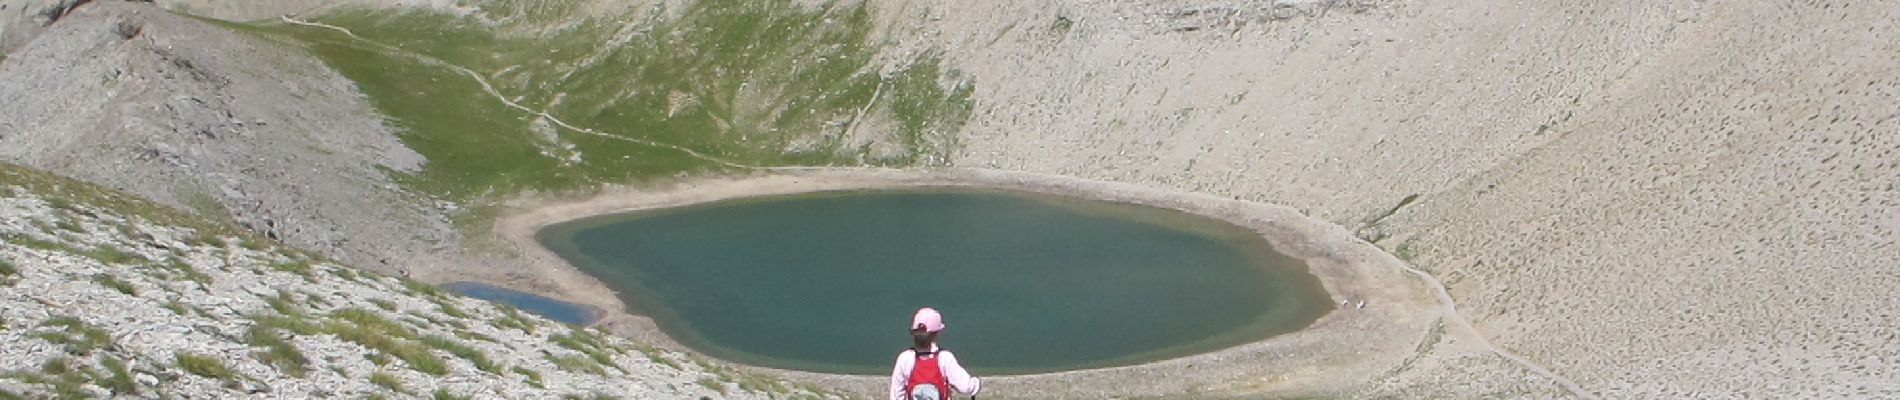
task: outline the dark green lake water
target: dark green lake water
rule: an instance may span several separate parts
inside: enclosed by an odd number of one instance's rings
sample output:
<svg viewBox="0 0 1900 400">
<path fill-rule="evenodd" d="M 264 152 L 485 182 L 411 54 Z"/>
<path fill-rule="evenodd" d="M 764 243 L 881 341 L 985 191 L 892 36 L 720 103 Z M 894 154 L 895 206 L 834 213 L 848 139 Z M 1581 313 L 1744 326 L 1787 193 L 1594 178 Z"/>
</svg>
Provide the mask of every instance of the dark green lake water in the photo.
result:
<svg viewBox="0 0 1900 400">
<path fill-rule="evenodd" d="M 769 367 L 835 373 L 888 374 L 895 355 L 910 343 L 905 329 L 912 311 L 927 305 L 943 311 L 947 327 L 940 341 L 977 374 L 1017 374 L 1124 365 L 1212 351 L 1303 328 L 1331 309 L 1325 293 L 1301 262 L 1275 253 L 1254 231 L 1173 210 L 1027 194 L 962 190 L 835 192 L 743 199 L 684 207 L 595 217 L 551 226 L 537 234 L 543 244 L 614 289 L 636 312 L 653 317 L 670 337 L 715 357 Z"/>
</svg>

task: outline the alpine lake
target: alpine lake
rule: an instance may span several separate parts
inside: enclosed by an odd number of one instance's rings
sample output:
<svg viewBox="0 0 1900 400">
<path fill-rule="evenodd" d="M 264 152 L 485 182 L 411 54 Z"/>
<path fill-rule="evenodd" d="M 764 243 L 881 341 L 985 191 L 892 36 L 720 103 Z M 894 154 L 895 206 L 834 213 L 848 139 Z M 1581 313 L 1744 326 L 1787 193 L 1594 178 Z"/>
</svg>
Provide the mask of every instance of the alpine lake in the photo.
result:
<svg viewBox="0 0 1900 400">
<path fill-rule="evenodd" d="M 1169 209 L 1030 193 L 960 188 L 920 189 L 824 192 L 746 198 L 590 217 L 551 225 L 536 233 L 537 241 L 617 292 L 632 312 L 653 318 L 668 337 L 709 356 L 764 367 L 838 374 L 888 374 L 895 356 L 910 344 L 906 326 L 917 307 L 941 309 L 947 326 L 938 342 L 978 375 L 1013 375 L 1130 365 L 1221 350 L 1304 328 L 1334 308 L 1320 284 L 1301 261 L 1275 252 L 1259 233 L 1219 220 Z"/>
</svg>

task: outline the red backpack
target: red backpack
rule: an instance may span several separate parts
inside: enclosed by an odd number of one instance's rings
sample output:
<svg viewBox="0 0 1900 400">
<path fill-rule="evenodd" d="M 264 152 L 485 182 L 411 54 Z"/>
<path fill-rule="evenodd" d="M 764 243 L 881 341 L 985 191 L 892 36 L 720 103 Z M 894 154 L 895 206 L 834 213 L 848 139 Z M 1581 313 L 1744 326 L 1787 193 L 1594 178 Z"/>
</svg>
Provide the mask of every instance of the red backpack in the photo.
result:
<svg viewBox="0 0 1900 400">
<path fill-rule="evenodd" d="M 937 354 L 943 350 L 939 350 L 935 352 L 915 351 L 916 361 L 904 389 L 906 396 L 916 393 L 915 388 L 920 385 L 934 385 L 942 398 L 947 399 L 951 393 L 949 384 L 938 363 L 939 358 Z"/>
</svg>

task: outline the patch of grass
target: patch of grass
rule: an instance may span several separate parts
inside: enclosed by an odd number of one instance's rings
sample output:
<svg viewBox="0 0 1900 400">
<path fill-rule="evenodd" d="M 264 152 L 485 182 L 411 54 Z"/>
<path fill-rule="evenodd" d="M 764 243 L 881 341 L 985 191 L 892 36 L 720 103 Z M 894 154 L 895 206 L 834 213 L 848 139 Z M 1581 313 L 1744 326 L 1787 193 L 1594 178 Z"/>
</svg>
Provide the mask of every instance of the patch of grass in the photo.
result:
<svg viewBox="0 0 1900 400">
<path fill-rule="evenodd" d="M 18 268 L 6 260 L 0 259 L 0 282 L 8 282 L 17 275 L 19 274 Z"/>
<path fill-rule="evenodd" d="M 208 247 L 222 249 L 228 246 L 227 241 L 219 235 L 205 232 L 196 232 L 195 234 L 184 239 L 185 244 L 195 247 Z"/>
<path fill-rule="evenodd" d="M 332 312 L 330 316 L 333 320 L 347 322 L 362 330 L 373 331 L 401 338 L 413 338 L 414 334 L 405 327 L 384 317 L 376 312 L 359 308 L 347 308 Z"/>
<path fill-rule="evenodd" d="M 187 315 L 190 311 L 185 304 L 175 299 L 168 302 L 165 307 L 170 311 L 177 315 L 182 316 Z"/>
<path fill-rule="evenodd" d="M 706 377 L 695 380 L 695 383 L 701 386 L 715 391 L 722 395 L 728 395 L 727 391 L 728 389 L 726 383 L 711 377 Z"/>
<path fill-rule="evenodd" d="M 124 361 L 109 355 L 105 355 L 100 360 L 108 375 L 102 379 L 98 379 L 96 383 L 115 395 L 122 396 L 138 395 L 139 391 L 132 375 Z"/>
<path fill-rule="evenodd" d="M 250 236 L 249 232 L 226 223 L 214 223 L 189 213 L 163 206 L 137 196 L 131 195 L 106 187 L 8 163 L 0 163 L 0 182 L 21 187 L 34 194 L 54 208 L 85 213 L 77 204 L 119 215 L 141 218 L 158 224 L 186 228 L 199 232 L 207 232 L 238 236 Z"/>
<path fill-rule="evenodd" d="M 333 275 L 351 282 L 358 282 L 358 273 L 347 267 L 331 267 L 326 270 Z"/>
<path fill-rule="evenodd" d="M 732 376 L 741 390 L 751 392 L 778 395 L 782 395 L 789 392 L 789 388 L 784 381 L 758 374 L 744 373 L 739 373 Z"/>
<path fill-rule="evenodd" d="M 415 333 L 396 322 L 387 319 L 373 311 L 357 308 L 349 308 L 333 312 L 329 321 L 324 322 L 324 331 L 333 334 L 342 340 L 352 342 L 402 360 L 410 367 L 420 372 L 439 376 L 447 374 L 447 364 L 439 357 L 431 353 L 426 345 L 417 342 Z"/>
<path fill-rule="evenodd" d="M 81 251 L 61 241 L 39 239 L 30 235 L 14 233 L 9 234 L 0 235 L 0 239 L 4 239 L 4 242 L 21 246 L 22 247 L 35 249 L 45 251 L 72 254 L 76 254 Z"/>
<path fill-rule="evenodd" d="M 174 353 L 175 362 L 177 366 L 189 373 L 200 376 L 229 382 L 235 380 L 236 374 L 232 371 L 217 357 L 190 353 L 181 351 Z"/>
<path fill-rule="evenodd" d="M 405 277 L 400 277 L 399 280 L 406 290 L 406 293 L 430 297 L 437 297 L 443 295 L 436 286 Z"/>
<path fill-rule="evenodd" d="M 80 255 L 88 257 L 109 265 L 120 265 L 147 262 L 148 260 L 143 257 L 133 253 L 125 251 L 115 245 L 107 243 L 101 243 L 88 250 L 78 253 Z"/>
<path fill-rule="evenodd" d="M 197 190 L 173 190 L 173 196 L 195 214 L 204 218 L 216 221 L 230 221 L 232 217 L 228 209 L 221 203 L 205 192 Z"/>
<path fill-rule="evenodd" d="M 806 392 L 795 395 L 794 398 L 811 398 L 815 399 L 838 398 L 843 398 L 850 397 L 840 393 L 836 393 L 814 384 L 801 382 L 793 383 L 794 388 Z"/>
<path fill-rule="evenodd" d="M 60 328 L 53 332 L 43 332 L 32 336 L 58 345 L 62 345 L 67 353 L 75 355 L 90 355 L 93 351 L 111 346 L 113 341 L 109 333 L 101 328 L 90 325 L 79 319 L 68 316 L 61 316 L 48 319 L 40 324 L 41 327 L 51 327 Z"/>
<path fill-rule="evenodd" d="M 44 220 L 35 218 L 37 219 L 28 219 L 27 221 L 29 225 L 39 232 L 50 234 L 55 233 L 57 228 L 45 222 Z"/>
<path fill-rule="evenodd" d="M 368 301 L 382 310 L 389 311 L 396 311 L 397 308 L 395 303 L 387 300 L 381 299 L 372 299 Z"/>
<path fill-rule="evenodd" d="M 566 371 L 580 373 L 588 373 L 601 376 L 606 376 L 606 370 L 598 363 L 582 355 L 566 355 L 562 356 L 548 355 L 543 356 L 547 360 L 558 368 Z"/>
<path fill-rule="evenodd" d="M 331 305 L 331 303 L 318 294 L 305 291 L 304 293 L 303 291 L 305 303 L 318 305 L 320 306 L 327 307 Z"/>
<path fill-rule="evenodd" d="M 93 278 L 94 282 L 115 290 L 123 294 L 134 296 L 138 296 L 138 289 L 129 282 L 108 273 L 95 274 Z"/>
<path fill-rule="evenodd" d="M 454 333 L 456 337 L 465 340 L 476 340 L 494 343 L 501 343 L 492 337 L 479 333 L 470 331 L 465 329 L 457 329 Z"/>
<path fill-rule="evenodd" d="M 420 327 L 433 328 L 448 325 L 447 321 L 437 318 L 433 315 L 416 310 L 412 310 L 405 313 L 412 319 L 405 321 Z"/>
<path fill-rule="evenodd" d="M 899 137 L 910 151 L 905 158 L 886 163 L 893 165 L 945 165 L 954 149 L 954 139 L 970 115 L 972 107 L 969 98 L 974 89 L 966 83 L 946 88 L 938 82 L 947 75 L 954 78 L 955 72 L 945 72 L 938 58 L 933 56 L 913 62 L 893 76 L 890 110 L 897 123 Z"/>
<path fill-rule="evenodd" d="M 437 388 L 432 394 L 432 398 L 435 400 L 465 400 L 472 398 L 468 396 L 458 396 L 453 394 L 444 388 Z"/>
<path fill-rule="evenodd" d="M 299 276 L 310 282 L 315 282 L 315 278 L 311 270 L 311 265 L 307 262 L 299 260 L 293 260 L 288 262 L 276 263 L 271 263 L 270 268 L 275 271 L 291 273 Z"/>
<path fill-rule="evenodd" d="M 525 383 L 532 387 L 539 389 L 545 389 L 542 376 L 536 371 L 522 367 L 515 367 L 511 370 L 525 377 Z"/>
<path fill-rule="evenodd" d="M 659 349 L 650 345 L 636 344 L 635 349 L 647 357 L 649 361 L 669 367 L 675 370 L 682 370 L 685 368 L 679 362 L 667 356 Z"/>
<path fill-rule="evenodd" d="M 289 329 L 276 324 L 257 323 L 247 330 L 244 336 L 245 344 L 255 347 L 262 347 L 264 350 L 253 353 L 253 357 L 273 367 L 283 374 L 298 377 L 304 376 L 308 371 L 309 359 L 293 344 L 283 336 Z"/>
<path fill-rule="evenodd" d="M 1059 34 L 1065 34 L 1072 29 L 1074 25 L 1074 21 L 1068 17 L 1058 15 L 1050 26 L 1051 30 Z"/>
<path fill-rule="evenodd" d="M 468 319 L 472 317 L 455 306 L 447 296 L 433 296 L 429 299 L 436 304 L 443 315 L 459 319 Z"/>
<path fill-rule="evenodd" d="M 274 297 L 266 298 L 267 305 L 274 311 L 282 315 L 295 318 L 300 318 L 304 316 L 304 312 L 295 302 L 290 293 L 280 288 Z"/>
<path fill-rule="evenodd" d="M 300 335 L 310 335 L 322 333 L 322 326 L 303 317 L 294 317 L 264 313 L 265 314 L 254 314 L 248 317 L 256 326 L 264 329 L 282 331 Z"/>
<path fill-rule="evenodd" d="M 379 371 L 372 374 L 369 378 L 369 382 L 374 385 L 397 393 L 408 393 L 403 382 L 398 377 L 388 373 Z"/>
<path fill-rule="evenodd" d="M 783 395 L 789 393 L 790 389 L 784 381 L 760 374 L 750 373 L 715 363 L 700 356 L 693 356 L 689 359 L 703 370 L 712 373 L 718 377 L 719 381 L 734 383 L 743 391 L 776 395 Z"/>
<path fill-rule="evenodd" d="M 560 399 L 567 400 L 616 400 L 621 398 L 619 397 L 597 392 L 584 395 L 580 394 L 564 394 Z"/>
<path fill-rule="evenodd" d="M 562 347 L 582 353 L 595 362 L 601 365 L 620 369 L 606 349 L 610 348 L 598 337 L 581 329 L 573 329 L 566 335 L 551 335 L 549 341 Z"/>
<path fill-rule="evenodd" d="M 1415 249 L 1410 241 L 1400 244 L 1394 248 L 1393 255 L 1409 264 L 1416 264 L 1416 258 L 1417 254 Z"/>
<path fill-rule="evenodd" d="M 536 325 L 532 321 L 521 315 L 517 309 L 511 306 L 502 304 L 497 306 L 503 312 L 503 317 L 490 321 L 491 326 L 501 329 L 517 329 L 527 334 L 534 334 L 536 330 Z"/>
<path fill-rule="evenodd" d="M 54 226 L 60 229 L 76 233 L 80 233 L 82 234 L 87 232 L 84 228 L 77 224 L 64 219 L 54 222 Z"/>
<path fill-rule="evenodd" d="M 92 392 L 86 389 L 85 385 L 93 380 L 95 374 L 81 367 L 73 365 L 73 361 L 67 357 L 56 357 L 43 363 L 40 370 L 40 374 L 34 374 L 18 371 L 9 373 L 7 377 L 31 384 L 43 384 L 53 386 L 54 398 L 65 399 L 84 399 L 93 397 Z"/>
<path fill-rule="evenodd" d="M 41 199 L 50 207 L 57 210 L 76 210 L 77 208 L 71 199 L 64 197 L 55 196 Z"/>
<path fill-rule="evenodd" d="M 430 347 L 442 350 L 466 360 L 473 364 L 479 370 L 495 374 L 501 374 L 503 370 L 500 366 L 489 360 L 486 354 L 477 349 L 473 348 L 451 339 L 438 336 L 427 336 L 422 338 L 422 342 Z"/>
<path fill-rule="evenodd" d="M 160 269 L 168 272 L 174 278 L 180 278 L 203 285 L 208 285 L 212 282 L 212 278 L 178 257 L 170 257 L 164 262 L 157 265 Z"/>
</svg>

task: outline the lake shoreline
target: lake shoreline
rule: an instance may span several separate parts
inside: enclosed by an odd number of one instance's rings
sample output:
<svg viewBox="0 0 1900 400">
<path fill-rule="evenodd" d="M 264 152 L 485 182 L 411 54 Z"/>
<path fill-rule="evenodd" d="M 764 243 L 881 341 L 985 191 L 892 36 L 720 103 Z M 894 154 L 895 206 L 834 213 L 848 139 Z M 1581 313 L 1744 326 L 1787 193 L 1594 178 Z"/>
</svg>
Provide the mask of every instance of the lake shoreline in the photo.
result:
<svg viewBox="0 0 1900 400">
<path fill-rule="evenodd" d="M 610 288 L 543 247 L 534 237 L 540 229 L 553 224 L 603 214 L 672 207 L 748 197 L 834 191 L 944 187 L 1007 190 L 1167 208 L 1209 217 L 1259 232 L 1277 251 L 1304 261 L 1335 303 L 1348 302 L 1302 330 L 1217 351 L 1129 366 L 993 378 L 985 386 L 991 390 L 1045 394 L 1146 396 L 1176 394 L 1219 395 L 1244 394 L 1302 395 L 1331 393 L 1375 380 L 1405 365 L 1413 354 L 1438 340 L 1433 328 L 1441 311 L 1427 284 L 1403 273 L 1404 263 L 1353 236 L 1337 225 L 1307 217 L 1289 208 L 1211 196 L 1059 176 L 979 169 L 894 170 L 890 169 L 802 168 L 737 175 L 706 176 L 653 185 L 610 187 L 582 197 L 525 197 L 509 202 L 494 226 L 495 242 L 527 261 L 528 271 L 475 270 L 460 278 L 606 309 L 595 325 L 613 332 L 676 349 L 690 350 L 664 335 L 651 319 L 630 313 Z M 827 374 L 751 367 L 785 376 L 870 393 L 880 393 L 888 377 Z"/>
<path fill-rule="evenodd" d="M 1336 308 L 1303 261 L 1279 253 L 1255 231 L 1212 218 L 1176 210 L 1012 190 L 934 187 L 827 191 L 747 197 L 673 207 L 588 216 L 539 229 L 538 242 L 616 291 L 631 313 L 653 318 L 669 336 L 703 354 L 742 364 L 823 373 L 874 375 L 891 371 L 890 351 L 909 345 L 899 326 L 915 307 L 930 306 L 949 312 L 963 327 L 945 344 L 963 354 L 984 355 L 971 372 L 986 375 L 1024 375 L 1134 365 L 1215 351 L 1303 329 Z M 1116 332 L 1116 336 L 1077 341 L 1070 332 Z M 979 288 L 1014 288 L 995 294 Z"/>
</svg>

